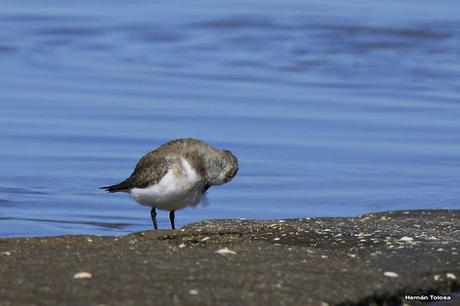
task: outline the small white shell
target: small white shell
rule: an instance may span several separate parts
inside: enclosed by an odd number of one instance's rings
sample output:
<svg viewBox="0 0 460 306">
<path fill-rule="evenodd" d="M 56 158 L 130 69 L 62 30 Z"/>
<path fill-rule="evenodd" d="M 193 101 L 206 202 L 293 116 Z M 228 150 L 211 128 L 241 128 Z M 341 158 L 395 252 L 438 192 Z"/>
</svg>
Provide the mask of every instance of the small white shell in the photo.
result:
<svg viewBox="0 0 460 306">
<path fill-rule="evenodd" d="M 384 271 L 384 276 L 395 278 L 399 277 L 399 275 L 397 273 L 389 271 L 385 272 Z"/>
<path fill-rule="evenodd" d="M 221 255 L 225 255 L 229 254 L 232 255 L 236 255 L 237 253 L 235 251 L 231 250 L 226 247 L 221 249 L 215 252 Z"/>
<path fill-rule="evenodd" d="M 75 274 L 74 274 L 73 278 L 76 279 L 87 279 L 92 278 L 92 274 L 88 272 L 79 272 Z"/>
</svg>

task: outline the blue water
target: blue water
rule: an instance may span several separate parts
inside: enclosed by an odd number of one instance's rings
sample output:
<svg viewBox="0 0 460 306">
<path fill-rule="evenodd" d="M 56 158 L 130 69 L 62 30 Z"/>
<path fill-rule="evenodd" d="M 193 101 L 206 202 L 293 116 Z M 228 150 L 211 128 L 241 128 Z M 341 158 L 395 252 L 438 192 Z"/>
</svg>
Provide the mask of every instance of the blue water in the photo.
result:
<svg viewBox="0 0 460 306">
<path fill-rule="evenodd" d="M 442 5 L 431 1 L 274 1 L 74 1 L 7 1 L 0 3 L 0 237 L 72 234 L 117 235 L 150 228 L 149 209 L 136 204 L 124 194 L 107 194 L 96 187 L 119 182 L 130 174 L 139 157 L 167 140 L 183 137 L 197 137 L 217 147 L 229 149 L 239 158 L 240 171 L 232 183 L 209 189 L 210 206 L 176 212 L 178 226 L 209 218 L 275 218 L 354 215 L 383 210 L 429 208 L 460 208 L 460 13 L 460 1 L 444 1 Z M 170 228 L 167 213 L 159 212 L 159 228 Z"/>
</svg>

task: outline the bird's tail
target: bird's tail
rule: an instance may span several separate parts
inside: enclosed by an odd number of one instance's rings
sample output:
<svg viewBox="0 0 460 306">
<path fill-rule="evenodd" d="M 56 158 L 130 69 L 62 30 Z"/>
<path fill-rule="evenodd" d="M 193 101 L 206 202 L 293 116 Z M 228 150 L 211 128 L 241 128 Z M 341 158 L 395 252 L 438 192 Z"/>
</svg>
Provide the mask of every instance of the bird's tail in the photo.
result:
<svg viewBox="0 0 460 306">
<path fill-rule="evenodd" d="M 126 181 L 117 184 L 109 186 L 100 187 L 99 189 L 103 189 L 108 192 L 110 193 L 119 192 L 125 192 L 129 190 L 130 188 L 127 183 Z"/>
</svg>

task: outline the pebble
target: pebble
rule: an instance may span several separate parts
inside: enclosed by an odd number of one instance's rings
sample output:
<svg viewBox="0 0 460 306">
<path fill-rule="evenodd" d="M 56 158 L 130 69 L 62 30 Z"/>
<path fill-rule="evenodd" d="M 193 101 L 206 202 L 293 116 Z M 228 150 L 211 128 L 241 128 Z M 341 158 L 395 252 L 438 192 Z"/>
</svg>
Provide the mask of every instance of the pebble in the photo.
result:
<svg viewBox="0 0 460 306">
<path fill-rule="evenodd" d="M 77 272 L 79 273 L 75 273 L 73 277 L 75 279 L 87 279 L 92 278 L 92 274 L 88 272 Z"/>
<path fill-rule="evenodd" d="M 205 238 L 201 239 L 201 243 L 202 242 L 206 241 L 212 238 L 208 237 L 203 237 Z"/>
<path fill-rule="evenodd" d="M 186 246 L 186 244 L 182 243 L 177 247 L 181 248 L 185 248 Z"/>
<path fill-rule="evenodd" d="M 384 276 L 395 278 L 400 276 L 397 274 L 397 273 L 389 271 L 385 272 L 384 271 Z"/>
<path fill-rule="evenodd" d="M 194 289 L 191 289 L 189 292 L 189 294 L 194 295 L 198 295 L 198 290 Z"/>
<path fill-rule="evenodd" d="M 7 251 L 5 251 L 0 254 L 3 255 L 7 256 L 11 255 L 11 252 Z"/>
<path fill-rule="evenodd" d="M 226 247 L 221 249 L 220 249 L 215 252 L 221 255 L 225 255 L 229 254 L 232 255 L 236 255 L 237 253 L 235 251 L 231 250 Z"/>
<path fill-rule="evenodd" d="M 410 237 L 405 236 L 401 238 L 398 240 L 402 241 L 407 242 L 412 242 L 414 239 L 411 237 Z"/>
</svg>

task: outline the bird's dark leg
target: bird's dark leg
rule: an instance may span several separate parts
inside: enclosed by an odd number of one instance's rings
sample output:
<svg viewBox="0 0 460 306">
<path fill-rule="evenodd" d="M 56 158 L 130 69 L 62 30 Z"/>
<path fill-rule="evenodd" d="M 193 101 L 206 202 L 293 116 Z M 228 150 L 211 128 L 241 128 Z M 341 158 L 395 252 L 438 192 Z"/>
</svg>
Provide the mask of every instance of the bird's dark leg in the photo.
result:
<svg viewBox="0 0 460 306">
<path fill-rule="evenodd" d="M 154 228 L 156 231 L 158 228 L 157 222 L 156 219 L 157 212 L 156 214 L 156 209 L 154 206 L 151 210 L 151 216 Z"/>
<path fill-rule="evenodd" d="M 170 220 L 172 229 L 175 229 L 175 225 L 174 221 L 175 217 L 175 210 L 171 210 L 169 216 L 170 216 Z"/>
</svg>

